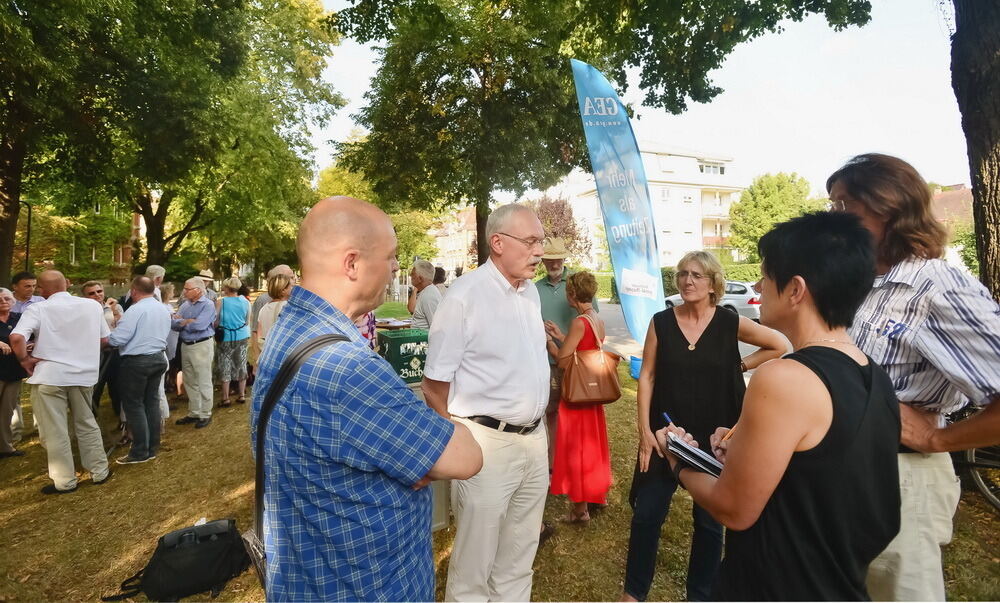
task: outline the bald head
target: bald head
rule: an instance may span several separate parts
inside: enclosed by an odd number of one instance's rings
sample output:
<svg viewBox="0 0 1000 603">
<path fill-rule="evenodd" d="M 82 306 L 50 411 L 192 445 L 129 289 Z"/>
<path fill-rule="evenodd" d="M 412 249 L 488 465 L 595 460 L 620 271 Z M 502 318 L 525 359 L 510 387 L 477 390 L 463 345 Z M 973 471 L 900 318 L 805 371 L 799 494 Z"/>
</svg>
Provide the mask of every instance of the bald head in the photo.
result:
<svg viewBox="0 0 1000 603">
<path fill-rule="evenodd" d="M 310 210 L 300 227 L 297 243 L 297 248 L 302 270 L 306 272 L 318 264 L 326 264 L 345 250 L 352 249 L 363 251 L 370 249 L 380 238 L 393 233 L 392 223 L 388 216 L 374 205 L 351 197 L 336 196 L 321 200 Z"/>
<path fill-rule="evenodd" d="M 67 291 L 67 282 L 64 276 L 61 272 L 54 270 L 47 270 L 38 275 L 37 282 L 41 296 L 47 298 L 55 293 Z"/>
</svg>

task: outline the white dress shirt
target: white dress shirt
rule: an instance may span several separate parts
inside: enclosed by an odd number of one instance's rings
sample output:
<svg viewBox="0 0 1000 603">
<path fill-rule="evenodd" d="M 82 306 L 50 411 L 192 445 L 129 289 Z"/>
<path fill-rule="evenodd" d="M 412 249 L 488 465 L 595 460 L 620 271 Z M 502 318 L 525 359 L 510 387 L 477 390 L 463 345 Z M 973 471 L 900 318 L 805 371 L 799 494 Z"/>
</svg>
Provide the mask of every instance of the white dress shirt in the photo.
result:
<svg viewBox="0 0 1000 603">
<path fill-rule="evenodd" d="M 92 386 L 97 382 L 99 370 L 101 339 L 109 336 L 110 331 L 103 315 L 103 308 L 90 299 L 75 297 L 66 292 L 52 294 L 46 301 L 28 306 L 12 333 L 21 334 L 26 340 L 35 335 L 35 345 L 32 356 L 41 360 L 34 368 L 34 374 L 27 379 L 26 383 L 57 386 Z"/>
<path fill-rule="evenodd" d="M 516 289 L 508 282 L 490 260 L 478 268 L 461 276 L 451 286 L 439 305 L 429 333 L 429 344 L 424 373 L 429 379 L 451 383 L 447 410 L 454 416 L 484 415 L 516 425 L 528 425 L 543 416 L 549 397 L 549 366 L 538 291 L 530 280 L 526 280 Z"/>
<path fill-rule="evenodd" d="M 414 310 L 412 324 L 413 328 L 429 329 L 437 309 L 441 301 L 442 297 L 437 287 L 431 285 L 426 287 L 417 294 L 417 299 Z"/>
</svg>

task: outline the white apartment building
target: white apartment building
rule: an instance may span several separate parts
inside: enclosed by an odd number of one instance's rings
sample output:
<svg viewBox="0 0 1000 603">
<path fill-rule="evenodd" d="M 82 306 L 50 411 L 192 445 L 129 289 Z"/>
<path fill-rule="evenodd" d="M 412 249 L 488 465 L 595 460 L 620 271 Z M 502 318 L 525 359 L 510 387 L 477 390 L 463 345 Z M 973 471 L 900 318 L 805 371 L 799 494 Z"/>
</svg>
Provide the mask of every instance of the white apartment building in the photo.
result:
<svg viewBox="0 0 1000 603">
<path fill-rule="evenodd" d="M 688 251 L 704 249 L 717 252 L 729 250 L 728 239 L 730 233 L 729 207 L 738 200 L 745 186 L 732 167 L 732 158 L 717 154 L 666 146 L 651 141 L 640 141 L 639 145 L 648 183 L 661 265 L 672 266 Z M 594 177 L 577 169 L 561 183 L 548 191 L 549 196 L 563 196 L 571 202 L 576 220 L 592 236 L 592 254 L 584 263 L 596 269 L 600 250 L 598 225 L 603 225 Z"/>
<path fill-rule="evenodd" d="M 430 231 L 429 234 L 434 237 L 437 245 L 438 252 L 437 256 L 429 260 L 433 265 L 446 269 L 448 281 L 454 278 L 456 268 L 460 267 L 464 270 L 473 266 L 476 258 L 475 253 L 469 254 L 476 234 L 476 221 L 475 210 L 472 206 L 454 212 L 444 219 L 439 227 Z"/>
</svg>

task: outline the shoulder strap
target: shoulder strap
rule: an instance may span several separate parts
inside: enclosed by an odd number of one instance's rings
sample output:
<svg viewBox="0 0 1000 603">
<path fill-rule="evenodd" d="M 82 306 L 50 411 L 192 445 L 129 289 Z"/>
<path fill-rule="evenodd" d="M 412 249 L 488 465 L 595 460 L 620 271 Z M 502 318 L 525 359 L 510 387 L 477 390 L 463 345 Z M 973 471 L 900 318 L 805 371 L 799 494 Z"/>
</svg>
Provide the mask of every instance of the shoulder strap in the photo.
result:
<svg viewBox="0 0 1000 603">
<path fill-rule="evenodd" d="M 255 496 L 255 526 L 257 533 L 262 538 L 264 483 L 264 447 L 266 431 L 271 413 L 290 381 L 314 352 L 333 343 L 350 340 L 345 336 L 338 334 L 329 334 L 319 336 L 304 342 L 291 351 L 282 363 L 274 380 L 267 391 L 261 406 L 257 428 L 255 448 L 256 452 Z"/>
<path fill-rule="evenodd" d="M 603 339 L 598 336 L 597 326 L 595 321 L 589 316 L 585 314 L 581 314 L 580 317 L 584 318 L 590 325 L 593 333 L 598 345 L 599 349 L 603 347 Z"/>
</svg>

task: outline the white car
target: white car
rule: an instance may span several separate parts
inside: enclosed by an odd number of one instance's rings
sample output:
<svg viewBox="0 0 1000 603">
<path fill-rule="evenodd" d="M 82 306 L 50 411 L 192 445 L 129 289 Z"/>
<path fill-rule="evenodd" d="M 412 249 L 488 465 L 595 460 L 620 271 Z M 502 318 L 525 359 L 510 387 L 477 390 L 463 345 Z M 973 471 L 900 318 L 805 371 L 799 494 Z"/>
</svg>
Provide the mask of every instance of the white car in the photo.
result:
<svg viewBox="0 0 1000 603">
<path fill-rule="evenodd" d="M 749 283 L 734 281 L 726 281 L 724 295 L 718 306 L 722 307 L 758 322 L 760 318 L 760 299 L 753 288 L 753 283 Z M 665 307 L 670 308 L 684 303 L 683 298 L 679 293 L 666 298 Z"/>
</svg>

